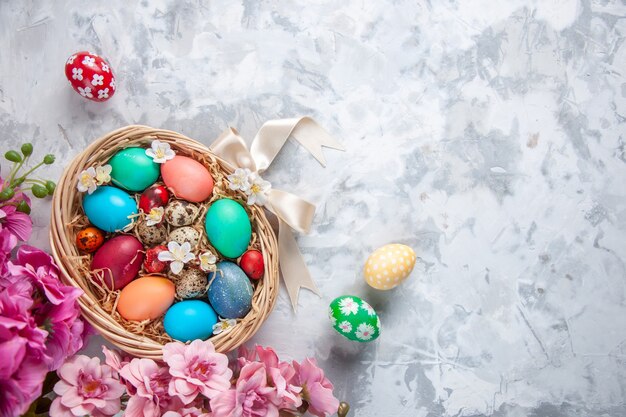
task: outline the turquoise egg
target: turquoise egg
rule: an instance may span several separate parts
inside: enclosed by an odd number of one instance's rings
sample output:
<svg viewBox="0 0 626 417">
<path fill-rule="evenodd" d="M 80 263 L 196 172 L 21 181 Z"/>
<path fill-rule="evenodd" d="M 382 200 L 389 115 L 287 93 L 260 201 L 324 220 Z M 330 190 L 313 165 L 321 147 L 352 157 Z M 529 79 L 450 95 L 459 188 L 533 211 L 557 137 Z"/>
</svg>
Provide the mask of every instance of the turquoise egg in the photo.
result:
<svg viewBox="0 0 626 417">
<path fill-rule="evenodd" d="M 100 186 L 91 194 L 85 194 L 83 198 L 83 209 L 90 222 L 95 226 L 107 232 L 113 232 L 122 230 L 133 221 L 128 217 L 137 214 L 138 210 L 136 201 L 127 193 L 115 187 L 109 186 Z"/>
<path fill-rule="evenodd" d="M 213 308 L 221 317 L 229 319 L 242 318 L 250 311 L 252 303 L 253 288 L 248 278 L 242 269 L 234 263 L 226 261 L 221 261 L 216 266 L 216 271 L 209 274 L 208 279 L 210 284 L 208 292 L 208 298 Z"/>
<path fill-rule="evenodd" d="M 225 258 L 237 258 L 243 254 L 248 248 L 251 237 L 251 224 L 247 213 L 243 207 L 237 202 L 231 199 L 221 199 L 214 202 L 208 210 L 205 219 L 205 229 L 210 242 Z"/>
<path fill-rule="evenodd" d="M 206 340 L 213 334 L 213 326 L 219 321 L 215 312 L 206 302 L 198 300 L 186 300 L 176 303 L 167 310 L 163 322 L 166 333 L 174 339 L 183 342 L 191 341 L 197 339 Z"/>
<path fill-rule="evenodd" d="M 160 168 L 158 164 L 152 161 L 154 160 L 145 154 L 145 148 L 131 147 L 118 151 L 108 162 L 112 168 L 111 177 L 113 184 L 130 191 L 142 191 L 156 182 L 160 174 Z"/>
</svg>

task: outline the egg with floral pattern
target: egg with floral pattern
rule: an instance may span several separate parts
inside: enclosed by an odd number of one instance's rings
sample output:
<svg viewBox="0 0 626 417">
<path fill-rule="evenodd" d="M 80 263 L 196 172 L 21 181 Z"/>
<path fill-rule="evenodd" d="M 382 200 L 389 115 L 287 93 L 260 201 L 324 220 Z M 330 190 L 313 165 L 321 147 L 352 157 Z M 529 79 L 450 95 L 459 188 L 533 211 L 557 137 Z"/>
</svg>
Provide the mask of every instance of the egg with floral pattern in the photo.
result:
<svg viewBox="0 0 626 417">
<path fill-rule="evenodd" d="M 328 314 L 334 329 L 340 334 L 350 340 L 361 342 L 369 342 L 378 338 L 381 330 L 379 317 L 374 309 L 367 302 L 356 296 L 348 295 L 344 295 L 333 300 L 330 304 Z"/>
<path fill-rule="evenodd" d="M 65 67 L 65 74 L 73 89 L 84 98 L 98 102 L 102 102 L 107 100 L 113 96 L 116 90 L 116 79 L 110 66 L 106 60 L 98 55 L 91 52 L 81 51 L 70 56 L 66 62 Z"/>
<path fill-rule="evenodd" d="M 408 246 L 401 244 L 389 244 L 379 248 L 370 255 L 365 264 L 364 271 L 365 282 L 372 287 L 379 290 L 388 290 L 394 288 L 406 279 L 410 274 L 415 264 L 416 258 L 415 252 Z"/>
</svg>

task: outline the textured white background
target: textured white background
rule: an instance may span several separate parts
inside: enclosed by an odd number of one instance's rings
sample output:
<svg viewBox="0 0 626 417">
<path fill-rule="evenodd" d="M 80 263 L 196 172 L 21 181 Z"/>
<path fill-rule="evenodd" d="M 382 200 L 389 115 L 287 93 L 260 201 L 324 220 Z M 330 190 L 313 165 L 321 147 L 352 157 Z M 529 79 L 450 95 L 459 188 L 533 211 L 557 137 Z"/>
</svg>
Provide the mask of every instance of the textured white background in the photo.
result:
<svg viewBox="0 0 626 417">
<path fill-rule="evenodd" d="M 352 403 L 355 416 L 552 416 L 624 416 L 626 412 L 626 199 L 626 79 L 626 6 L 620 1 L 597 0 L 333 1 L 199 1 L 183 0 L 35 1 L 1 0 L 0 5 L 0 140 L 4 149 L 32 139 L 38 155 L 53 151 L 59 162 L 46 173 L 58 178 L 64 165 L 86 145 L 106 132 L 133 122 L 176 130 L 208 144 L 230 124 L 250 139 L 265 120 L 311 114 L 348 148 L 346 153 L 327 151 L 328 168 L 322 169 L 303 149 L 289 143 L 267 175 L 275 187 L 294 192 L 319 204 L 313 233 L 298 239 L 323 296 L 302 293 L 299 314 L 293 315 L 283 290 L 273 314 L 253 341 L 274 346 L 283 358 L 316 356 L 335 384 L 337 396 Z M 118 77 L 119 90 L 105 105 L 86 101 L 69 89 L 62 67 L 69 54 L 85 48 L 107 56 Z M 341 339 L 327 323 L 326 308 L 331 299 L 347 292 L 369 300 L 382 316 L 383 332 L 377 343 L 358 345 Z M 369 252 L 390 241 L 412 245 L 420 259 L 409 281 L 393 291 L 378 293 L 364 285 L 360 271 Z M 34 242 L 47 247 L 48 202 L 36 206 Z"/>
</svg>

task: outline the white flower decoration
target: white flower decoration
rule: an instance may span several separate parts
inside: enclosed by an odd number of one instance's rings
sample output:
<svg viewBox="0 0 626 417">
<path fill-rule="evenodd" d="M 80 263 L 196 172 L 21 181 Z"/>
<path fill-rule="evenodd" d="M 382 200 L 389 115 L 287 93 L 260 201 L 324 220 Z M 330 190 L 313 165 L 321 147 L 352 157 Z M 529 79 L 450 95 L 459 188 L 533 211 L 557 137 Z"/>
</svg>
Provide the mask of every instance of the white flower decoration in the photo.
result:
<svg viewBox="0 0 626 417">
<path fill-rule="evenodd" d="M 105 89 L 98 90 L 98 98 L 101 99 L 106 98 L 104 99 L 109 98 L 109 88 L 105 88 Z"/>
<path fill-rule="evenodd" d="M 189 242 L 184 242 L 182 245 L 174 241 L 172 241 L 167 244 L 168 251 L 163 251 L 158 254 L 158 259 L 163 262 L 170 262 L 170 269 L 172 273 L 179 274 L 182 270 L 185 264 L 195 258 L 194 254 L 191 251 L 191 246 Z"/>
<path fill-rule="evenodd" d="M 199 255 L 198 257 L 200 264 L 200 269 L 205 272 L 207 272 L 213 269 L 212 267 L 215 263 L 217 259 L 215 255 L 208 251 Z"/>
<path fill-rule="evenodd" d="M 96 173 L 95 178 L 98 185 L 102 185 L 111 181 L 111 177 L 110 175 L 112 171 L 112 166 L 108 164 L 107 164 L 103 166 L 96 167 L 95 172 Z"/>
<path fill-rule="evenodd" d="M 83 80 L 83 69 L 81 68 L 73 68 L 72 71 L 72 78 L 75 80 Z"/>
<path fill-rule="evenodd" d="M 116 89 L 116 83 L 115 79 L 112 79 L 110 82 L 109 86 L 114 90 Z"/>
<path fill-rule="evenodd" d="M 231 330 L 237 323 L 238 322 L 234 319 L 224 319 L 220 318 L 220 322 L 217 323 L 213 325 L 213 335 L 217 335 L 221 333 L 225 333 Z"/>
<path fill-rule="evenodd" d="M 79 192 L 88 192 L 88 194 L 92 194 L 96 190 L 97 186 L 96 179 L 95 180 L 96 175 L 96 171 L 92 166 L 86 170 L 84 170 L 78 175 L 78 179 L 77 188 Z"/>
<path fill-rule="evenodd" d="M 102 63 L 101 67 L 102 71 L 107 72 L 111 71 L 110 70 L 108 65 L 103 63 Z"/>
<path fill-rule="evenodd" d="M 68 64 L 72 65 L 77 56 L 75 55 L 73 55 L 69 57 L 67 61 L 67 65 Z"/>
<path fill-rule="evenodd" d="M 343 315 L 357 314 L 359 307 L 358 303 L 353 299 L 349 297 L 347 297 L 340 300 L 339 305 L 341 311 Z"/>
<path fill-rule="evenodd" d="M 149 226 L 153 226 L 158 224 L 162 221 L 164 213 L 164 207 L 155 207 L 150 210 L 146 217 L 146 225 Z"/>
<path fill-rule="evenodd" d="M 250 184 L 248 179 L 251 173 L 250 169 L 244 168 L 237 168 L 234 173 L 227 176 L 229 183 L 229 188 L 232 190 L 239 190 L 243 191 L 247 194 L 250 188 Z"/>
<path fill-rule="evenodd" d="M 372 316 L 376 314 L 375 311 L 367 302 L 363 301 L 361 305 L 361 309 L 362 308 L 367 312 L 369 316 Z"/>
<path fill-rule="evenodd" d="M 103 75 L 94 74 L 92 79 L 91 84 L 94 86 L 103 85 L 103 81 L 104 77 Z"/>
<path fill-rule="evenodd" d="M 265 205 L 268 199 L 268 195 L 267 194 L 271 188 L 270 182 L 263 180 L 257 173 L 252 173 L 248 178 L 250 185 L 248 196 L 247 204 L 250 205 L 256 204 L 261 206 Z"/>
<path fill-rule="evenodd" d="M 366 323 L 362 323 L 360 324 L 359 324 L 355 333 L 355 334 L 358 339 L 366 341 L 371 339 L 372 338 L 375 331 L 374 327 Z"/>
<path fill-rule="evenodd" d="M 328 316 L 331 321 L 333 326 L 335 325 L 337 320 L 334 316 L 332 308 L 329 307 L 328 312 Z"/>
<path fill-rule="evenodd" d="M 79 93 L 84 97 L 93 98 L 93 95 L 91 91 L 91 88 L 89 87 L 81 88 L 83 87 L 78 87 Z"/>
<path fill-rule="evenodd" d="M 176 154 L 170 147 L 170 144 L 166 142 L 162 142 L 158 140 L 154 140 L 151 144 L 151 148 L 145 151 L 146 155 L 152 158 L 155 163 L 165 163 L 166 161 L 174 158 Z"/>
<path fill-rule="evenodd" d="M 95 64 L 95 58 L 89 56 L 85 56 L 82 62 L 83 65 L 92 66 Z"/>
<path fill-rule="evenodd" d="M 352 324 L 347 321 L 343 321 L 339 324 L 339 328 L 345 333 L 349 333 L 351 330 L 352 332 Z"/>
</svg>

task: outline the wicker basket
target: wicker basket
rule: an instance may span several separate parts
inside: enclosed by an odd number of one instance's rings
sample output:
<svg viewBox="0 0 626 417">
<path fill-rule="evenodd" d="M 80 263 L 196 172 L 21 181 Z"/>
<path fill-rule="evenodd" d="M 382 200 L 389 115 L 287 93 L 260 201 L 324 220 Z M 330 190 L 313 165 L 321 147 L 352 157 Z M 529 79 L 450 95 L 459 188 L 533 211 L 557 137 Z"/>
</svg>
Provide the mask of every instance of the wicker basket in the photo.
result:
<svg viewBox="0 0 626 417">
<path fill-rule="evenodd" d="M 205 146 L 176 132 L 156 129 L 150 127 L 133 125 L 109 133 L 94 142 L 73 160 L 63 173 L 53 197 L 50 238 L 53 255 L 61 271 L 64 283 L 83 289 L 84 294 L 78 299 L 83 317 L 109 341 L 123 350 L 135 356 L 157 359 L 161 358 L 163 344 L 170 340 L 166 333 L 156 337 L 134 329 L 117 316 L 114 307 L 109 314 L 98 294 L 91 276 L 87 271 L 91 256 L 81 255 L 76 246 L 76 234 L 85 223 L 81 202 L 83 195 L 76 190 L 76 179 L 79 173 L 88 167 L 103 164 L 117 151 L 128 146 L 139 146 L 149 147 L 149 143 L 155 139 L 169 143 L 177 154 L 189 156 L 204 163 L 214 175 L 215 189 L 224 189 L 225 176 L 233 171 L 223 160 L 217 157 Z M 257 283 L 254 291 L 251 311 L 230 331 L 210 338 L 218 352 L 227 352 L 235 349 L 247 340 L 258 330 L 273 308 L 276 300 L 279 282 L 277 241 L 275 234 L 262 209 L 255 205 L 246 207 L 252 220 L 254 244 L 262 251 L 265 263 L 265 277 Z"/>
</svg>

